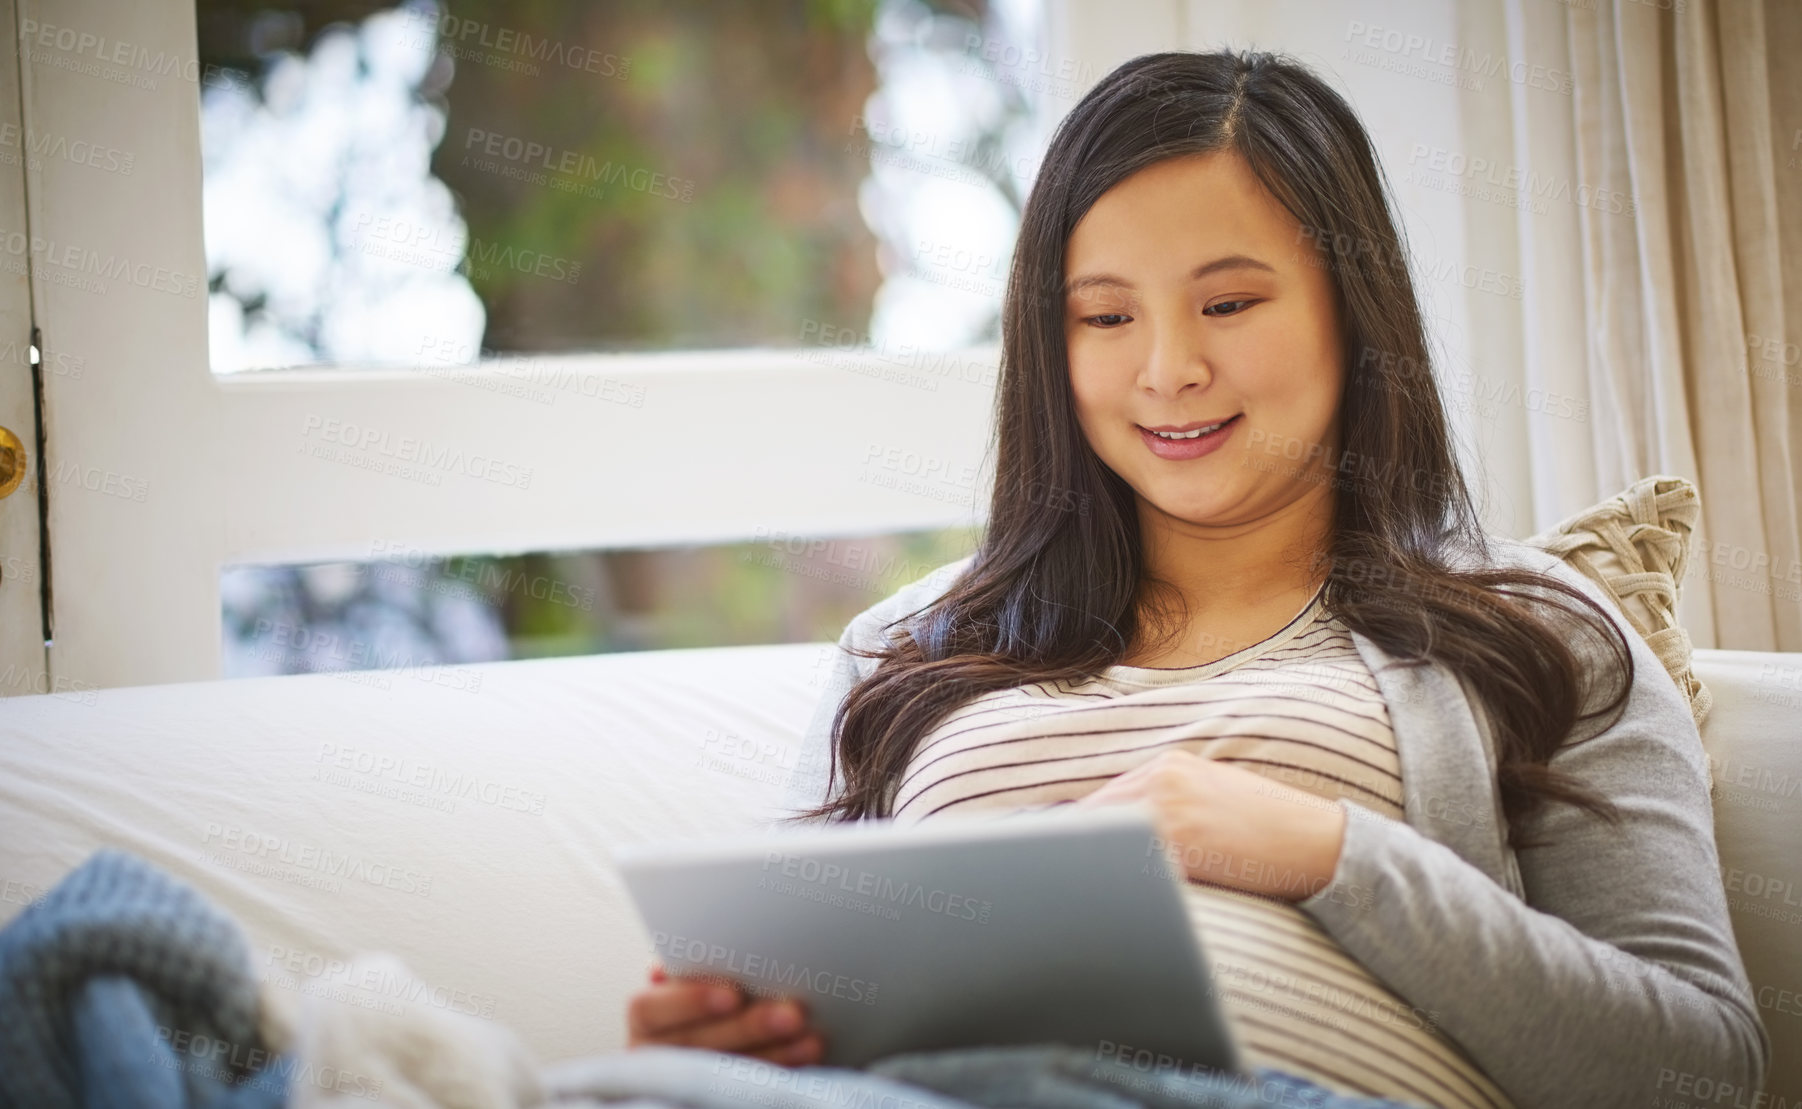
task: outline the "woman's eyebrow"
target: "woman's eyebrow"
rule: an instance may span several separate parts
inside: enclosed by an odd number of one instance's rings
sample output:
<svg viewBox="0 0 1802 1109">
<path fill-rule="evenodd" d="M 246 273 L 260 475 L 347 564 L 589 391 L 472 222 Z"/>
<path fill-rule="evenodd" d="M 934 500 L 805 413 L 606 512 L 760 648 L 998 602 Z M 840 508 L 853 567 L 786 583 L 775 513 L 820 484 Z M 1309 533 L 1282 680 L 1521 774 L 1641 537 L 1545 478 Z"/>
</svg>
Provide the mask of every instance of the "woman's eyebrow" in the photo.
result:
<svg viewBox="0 0 1802 1109">
<path fill-rule="evenodd" d="M 1273 273 L 1277 272 L 1274 267 L 1256 258 L 1242 254 L 1232 254 L 1197 266 L 1188 274 L 1189 280 L 1197 280 L 1217 272 L 1235 269 L 1253 269 Z M 1098 273 L 1072 278 L 1064 284 L 1064 295 L 1068 296 L 1087 288 L 1099 286 L 1109 286 L 1129 290 L 1134 288 L 1131 282 L 1122 277 L 1106 273 Z"/>
</svg>

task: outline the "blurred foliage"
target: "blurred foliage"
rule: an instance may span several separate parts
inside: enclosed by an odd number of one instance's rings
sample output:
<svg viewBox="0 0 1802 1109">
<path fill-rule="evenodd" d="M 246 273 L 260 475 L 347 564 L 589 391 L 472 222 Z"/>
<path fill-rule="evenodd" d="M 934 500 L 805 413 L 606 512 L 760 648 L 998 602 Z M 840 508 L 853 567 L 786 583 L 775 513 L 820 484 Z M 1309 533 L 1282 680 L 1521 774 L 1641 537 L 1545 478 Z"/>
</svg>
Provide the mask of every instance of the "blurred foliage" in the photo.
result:
<svg viewBox="0 0 1802 1109">
<path fill-rule="evenodd" d="M 473 240 L 539 250 L 581 266 L 580 279 L 566 284 L 502 266 L 470 267 L 470 279 L 489 310 L 487 348 L 524 351 L 794 345 L 804 319 L 827 319 L 865 328 L 879 277 L 874 239 L 856 208 L 857 185 L 869 167 L 846 143 L 877 80 L 864 45 L 874 13 L 872 0 L 801 0 L 732 4 L 709 0 L 617 0 L 606 4 L 451 0 L 453 20 L 519 31 L 588 57 L 595 72 L 540 63 L 537 75 L 460 58 L 447 92 L 451 124 L 432 166 L 458 197 Z M 471 129 L 545 147 L 542 167 L 575 155 L 580 170 L 545 177 L 601 187 L 598 198 L 487 171 Z"/>
<path fill-rule="evenodd" d="M 612 0 L 606 3 L 503 0 L 451 0 L 441 8 L 438 66 L 422 91 L 447 109 L 448 126 L 431 168 L 454 192 L 472 240 L 488 252 L 527 251 L 549 256 L 571 281 L 472 257 L 464 271 L 488 310 L 486 349 L 514 351 L 661 349 L 796 344 L 803 320 L 825 320 L 864 331 L 879 280 L 875 240 L 857 209 L 857 188 L 870 167 L 850 139 L 877 78 L 866 47 L 875 0 Z M 365 0 L 199 0 L 197 16 L 201 61 L 259 74 L 274 55 L 305 51 L 324 29 L 394 5 Z M 534 158 L 494 159 L 481 153 L 488 135 L 545 152 Z"/>
<path fill-rule="evenodd" d="M 854 616 L 909 582 L 975 551 L 981 533 L 972 527 L 948 530 L 820 540 L 827 546 L 807 554 L 764 542 L 607 553 L 593 610 L 531 598 L 519 591 L 494 596 L 492 601 L 510 613 L 506 623 L 516 658 L 610 651 L 835 640 Z M 581 597 L 597 566 L 592 553 L 533 556 L 534 571 L 564 584 L 564 593 Z"/>
<path fill-rule="evenodd" d="M 877 79 L 867 46 L 876 0 L 607 0 L 450 0 L 440 27 L 477 28 L 470 38 L 445 44 L 421 94 L 443 103 L 449 121 L 431 168 L 455 193 L 473 244 L 538 252 L 580 272 L 573 282 L 471 258 L 463 269 L 487 309 L 486 350 L 535 351 L 796 345 L 804 321 L 821 319 L 866 333 L 879 275 L 876 242 L 858 210 L 858 184 L 870 170 L 859 120 Z M 974 551 L 979 532 L 965 529 L 833 541 L 857 566 L 745 544 L 650 551 L 582 552 L 438 560 L 421 567 L 427 593 L 450 582 L 496 611 L 516 656 L 831 639 L 860 611 L 933 568 Z M 377 0 L 198 0 L 200 61 L 259 74 L 276 54 L 305 51 L 324 28 L 394 6 Z M 544 149 L 549 163 L 625 169 L 589 195 L 495 172 L 478 149 L 488 133 Z M 527 73 L 518 54 L 480 47 L 505 31 L 596 59 L 588 69 L 540 61 Z M 283 576 L 270 608 L 329 624 L 331 616 L 305 597 L 307 573 Z M 390 604 L 375 592 L 365 563 L 351 605 Z M 248 633 L 260 611 L 226 612 L 227 637 Z M 948 1 L 930 7 L 980 22 L 985 4 Z M 543 581 L 562 586 L 561 599 L 517 583 Z M 631 188 L 633 171 L 664 184 Z"/>
</svg>

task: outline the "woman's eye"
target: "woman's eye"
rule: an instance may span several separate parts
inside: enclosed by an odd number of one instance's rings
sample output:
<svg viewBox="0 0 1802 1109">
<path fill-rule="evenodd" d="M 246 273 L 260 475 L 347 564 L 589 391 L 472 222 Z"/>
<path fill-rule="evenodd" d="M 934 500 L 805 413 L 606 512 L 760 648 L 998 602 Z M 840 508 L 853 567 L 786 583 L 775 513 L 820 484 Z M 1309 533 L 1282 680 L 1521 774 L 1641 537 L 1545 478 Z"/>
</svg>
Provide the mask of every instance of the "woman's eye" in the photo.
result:
<svg viewBox="0 0 1802 1109">
<path fill-rule="evenodd" d="M 1240 307 L 1252 303 L 1248 298 L 1234 301 L 1220 302 L 1203 309 L 1205 315 L 1211 315 L 1220 316 L 1236 314 Z M 1236 311 L 1216 313 L 1212 309 L 1231 306 Z"/>
<path fill-rule="evenodd" d="M 1128 319 L 1127 315 L 1116 313 L 1093 316 L 1085 318 L 1085 322 L 1106 329 L 1116 327 Z"/>
</svg>

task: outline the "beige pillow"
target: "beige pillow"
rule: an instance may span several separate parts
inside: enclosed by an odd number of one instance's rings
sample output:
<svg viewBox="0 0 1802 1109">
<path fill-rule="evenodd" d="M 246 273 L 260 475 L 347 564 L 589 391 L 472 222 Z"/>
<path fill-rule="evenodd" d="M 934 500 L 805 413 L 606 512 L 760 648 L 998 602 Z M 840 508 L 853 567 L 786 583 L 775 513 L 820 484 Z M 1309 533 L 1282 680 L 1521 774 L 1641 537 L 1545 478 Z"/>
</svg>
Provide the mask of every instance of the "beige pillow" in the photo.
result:
<svg viewBox="0 0 1802 1109">
<path fill-rule="evenodd" d="M 1616 602 L 1631 624 L 1641 633 L 1678 686 L 1687 695 L 1698 729 L 1712 706 L 1712 696 L 1692 671 L 1692 643 L 1678 622 L 1676 608 L 1690 555 L 1693 528 L 1701 511 L 1697 488 L 1685 478 L 1661 475 L 1640 479 L 1619 495 L 1575 515 L 1524 541 L 1554 554 L 1593 581 Z"/>
</svg>

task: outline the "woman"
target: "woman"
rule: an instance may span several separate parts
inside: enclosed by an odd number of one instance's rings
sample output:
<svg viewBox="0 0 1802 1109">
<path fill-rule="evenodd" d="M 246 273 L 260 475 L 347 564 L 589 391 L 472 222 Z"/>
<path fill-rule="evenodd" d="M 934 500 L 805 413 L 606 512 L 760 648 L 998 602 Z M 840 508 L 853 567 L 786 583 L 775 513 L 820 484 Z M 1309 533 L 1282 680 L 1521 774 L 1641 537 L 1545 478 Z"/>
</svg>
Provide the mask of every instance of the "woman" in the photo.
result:
<svg viewBox="0 0 1802 1109">
<path fill-rule="evenodd" d="M 1701 744 L 1684 699 L 1643 642 L 1591 585 L 1548 555 L 1484 535 L 1457 464 L 1395 218 L 1369 138 L 1345 102 L 1304 68 L 1268 54 L 1147 55 L 1119 67 L 1086 96 L 1056 131 L 1024 214 L 1005 305 L 995 495 L 981 549 L 862 613 L 845 631 L 837 674 L 808 735 L 807 816 L 837 820 L 998 813 L 1057 804 L 1150 803 L 1223 995 L 1227 1016 L 1253 1066 L 1350 1095 L 1454 1106 L 1650 1105 L 1699 1079 L 1756 1092 L 1769 1052 L 1725 911 Z M 633 1043 L 687 1043 L 802 1064 L 820 1051 L 798 1005 L 743 999 L 665 980 L 659 970 L 631 1008 Z"/>
</svg>

